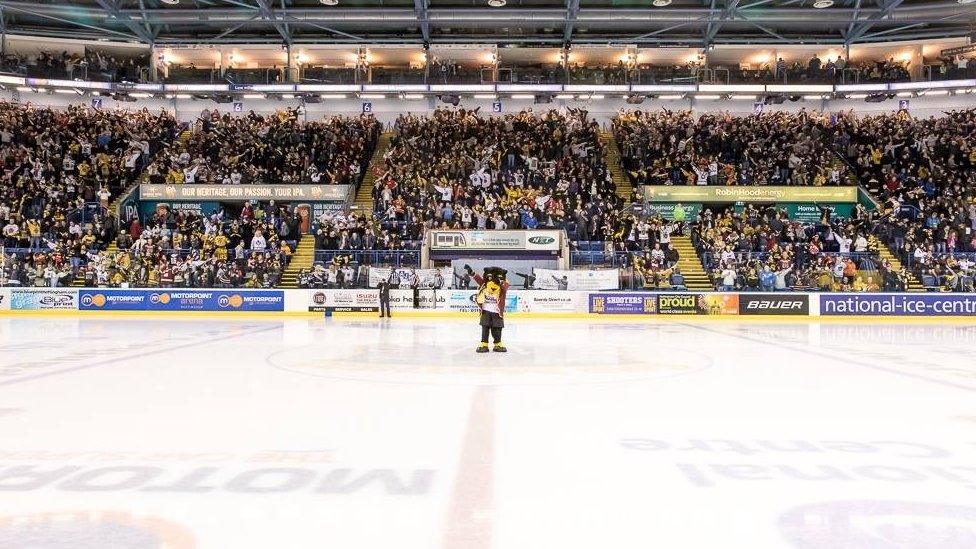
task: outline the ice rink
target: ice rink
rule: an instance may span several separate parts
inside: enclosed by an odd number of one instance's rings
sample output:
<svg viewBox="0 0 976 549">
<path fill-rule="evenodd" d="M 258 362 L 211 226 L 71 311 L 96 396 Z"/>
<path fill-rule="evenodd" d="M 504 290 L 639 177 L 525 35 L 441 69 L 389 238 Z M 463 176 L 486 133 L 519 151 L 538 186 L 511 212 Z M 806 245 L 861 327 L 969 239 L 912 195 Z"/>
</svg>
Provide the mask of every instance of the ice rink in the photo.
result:
<svg viewBox="0 0 976 549">
<path fill-rule="evenodd" d="M 856 323 L 673 318 L 631 322 L 510 319 L 505 335 L 509 354 L 475 355 L 476 319 L 148 319 L 144 317 L 4 317 L 0 325 L 0 548 L 394 548 L 475 549 L 772 548 L 845 549 L 976 548 L 976 323 Z"/>
</svg>

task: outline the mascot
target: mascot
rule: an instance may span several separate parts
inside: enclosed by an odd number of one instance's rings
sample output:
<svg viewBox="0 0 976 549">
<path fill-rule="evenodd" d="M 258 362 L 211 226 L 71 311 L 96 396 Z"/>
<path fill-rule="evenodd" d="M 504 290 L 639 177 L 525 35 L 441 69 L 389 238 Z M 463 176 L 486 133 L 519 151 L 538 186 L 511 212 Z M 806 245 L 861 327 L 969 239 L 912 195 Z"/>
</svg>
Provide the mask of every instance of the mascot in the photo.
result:
<svg viewBox="0 0 976 549">
<path fill-rule="evenodd" d="M 474 273 L 470 266 L 465 265 L 465 269 L 479 286 L 475 301 L 480 310 L 481 342 L 477 349 L 479 353 L 489 353 L 489 334 L 491 335 L 494 343 L 492 350 L 496 352 L 508 352 L 502 343 L 501 335 L 504 324 L 504 313 L 506 297 L 509 284 L 506 280 L 507 270 L 497 267 L 489 267 L 484 269 L 484 275 L 480 276 Z"/>
</svg>

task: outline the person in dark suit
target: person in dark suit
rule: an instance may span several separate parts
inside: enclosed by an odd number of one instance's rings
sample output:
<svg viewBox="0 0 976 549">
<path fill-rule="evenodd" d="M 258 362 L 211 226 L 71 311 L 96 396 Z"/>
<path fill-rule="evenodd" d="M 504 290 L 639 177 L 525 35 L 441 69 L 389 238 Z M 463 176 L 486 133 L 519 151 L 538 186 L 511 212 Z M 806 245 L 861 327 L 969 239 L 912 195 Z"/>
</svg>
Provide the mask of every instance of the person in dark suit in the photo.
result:
<svg viewBox="0 0 976 549">
<path fill-rule="evenodd" d="M 383 279 L 378 283 L 377 288 L 379 294 L 380 318 L 386 317 L 391 318 L 390 309 L 390 294 L 392 274 L 391 277 L 387 279 Z"/>
</svg>

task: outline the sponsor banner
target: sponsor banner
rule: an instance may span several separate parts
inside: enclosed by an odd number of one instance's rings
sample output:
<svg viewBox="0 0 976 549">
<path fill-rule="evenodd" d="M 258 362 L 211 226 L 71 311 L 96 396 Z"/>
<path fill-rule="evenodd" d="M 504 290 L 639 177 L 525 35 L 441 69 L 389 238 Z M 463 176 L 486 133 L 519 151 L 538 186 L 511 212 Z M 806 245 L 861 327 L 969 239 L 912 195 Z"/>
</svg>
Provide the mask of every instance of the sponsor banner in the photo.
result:
<svg viewBox="0 0 976 549">
<path fill-rule="evenodd" d="M 145 310 L 148 296 L 145 290 L 109 290 L 99 289 L 97 290 L 81 290 L 79 300 L 79 310 Z"/>
<path fill-rule="evenodd" d="M 434 292 L 428 291 L 427 294 L 437 293 L 437 309 L 443 309 L 453 311 L 478 313 L 480 310 L 475 301 L 477 290 L 448 290 Z M 505 309 L 506 313 L 518 312 L 519 295 L 516 292 L 510 291 L 506 294 Z M 408 300 L 403 308 L 410 308 L 413 306 Z M 422 302 L 421 307 L 424 307 Z"/>
<path fill-rule="evenodd" d="M 676 293 L 678 294 L 658 294 L 658 314 L 711 315 L 738 315 L 739 307 L 738 294 L 717 294 Z"/>
<path fill-rule="evenodd" d="M 588 312 L 598 314 L 653 314 L 657 313 L 658 298 L 655 294 L 647 293 L 590 293 L 588 301 Z"/>
<path fill-rule="evenodd" d="M 279 290 L 104 290 L 81 290 L 79 301 L 79 310 L 131 310 L 194 311 L 284 311 L 284 292 Z"/>
<path fill-rule="evenodd" d="M 196 184 L 164 185 L 142 184 L 139 188 L 139 200 L 184 201 L 233 201 L 268 200 L 291 201 L 299 200 L 311 202 L 320 201 L 332 201 L 345 202 L 350 191 L 350 185 L 259 185 L 253 184 L 231 185 L 200 185 Z"/>
<path fill-rule="evenodd" d="M 785 209 L 789 218 L 804 222 L 814 223 L 819 221 L 821 217 L 821 208 L 825 208 L 829 209 L 831 213 L 831 217 L 837 217 L 848 218 L 852 215 L 854 204 L 828 204 L 824 205 L 814 204 L 803 204 L 791 203 L 779 205 L 786 208 Z"/>
<path fill-rule="evenodd" d="M 781 202 L 806 203 L 857 203 L 857 187 L 810 187 L 788 186 L 680 186 L 643 186 L 645 202 L 709 203 L 752 202 L 774 203 Z"/>
<path fill-rule="evenodd" d="M 9 310 L 32 310 L 77 309 L 78 297 L 78 291 L 73 289 L 14 288 L 10 292 Z"/>
<path fill-rule="evenodd" d="M 284 311 L 284 292 L 279 290 L 254 290 L 250 291 L 228 290 L 174 290 L 170 291 L 148 291 L 147 310 L 192 311 Z"/>
<path fill-rule="evenodd" d="M 0 288 L 0 310 L 10 310 L 10 291 L 5 288 Z"/>
<path fill-rule="evenodd" d="M 533 273 L 535 277 L 533 288 L 543 290 L 614 290 L 619 289 L 620 284 L 619 269 L 597 270 L 555 270 L 539 268 L 534 268 Z"/>
<path fill-rule="evenodd" d="M 559 251 L 561 243 L 560 238 L 561 231 L 545 230 L 508 230 L 486 231 L 456 230 L 432 230 L 431 248 L 435 250 L 447 249 L 533 251 Z"/>
<path fill-rule="evenodd" d="M 368 286 L 374 289 L 381 280 L 391 280 L 393 288 L 410 288 L 414 271 L 420 280 L 419 287 L 424 289 L 449 287 L 453 282 L 454 272 L 452 267 L 444 267 L 439 269 L 381 268 L 371 267 L 368 272 Z"/>
<path fill-rule="evenodd" d="M 808 315 L 810 311 L 809 296 L 805 294 L 767 294 L 739 294 L 738 299 L 739 308 L 738 315 Z"/>
<path fill-rule="evenodd" d="M 976 316 L 976 294 L 934 293 L 867 294 L 819 294 L 820 314 L 824 316 L 951 316 Z"/>
<path fill-rule="evenodd" d="M 364 289 L 360 290 L 351 290 L 308 290 L 309 299 L 307 311 L 316 312 L 332 311 L 337 312 L 379 312 L 379 292 L 375 290 Z"/>
<path fill-rule="evenodd" d="M 675 210 L 679 207 L 683 210 L 684 216 L 683 220 L 695 220 L 702 209 L 702 204 L 698 203 L 687 204 L 667 203 L 648 203 L 643 206 L 643 212 L 652 217 L 659 216 L 663 219 L 670 220 L 675 220 Z"/>
<path fill-rule="evenodd" d="M 588 306 L 587 293 L 570 291 L 523 291 L 514 293 L 518 312 L 537 313 L 572 313 L 587 312 Z"/>
</svg>

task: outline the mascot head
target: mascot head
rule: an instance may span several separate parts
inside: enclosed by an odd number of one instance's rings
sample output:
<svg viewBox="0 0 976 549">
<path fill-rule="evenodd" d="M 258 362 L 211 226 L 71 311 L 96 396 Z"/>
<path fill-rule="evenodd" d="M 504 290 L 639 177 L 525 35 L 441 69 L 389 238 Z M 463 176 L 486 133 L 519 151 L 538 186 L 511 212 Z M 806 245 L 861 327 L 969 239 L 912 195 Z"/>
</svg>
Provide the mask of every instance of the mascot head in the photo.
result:
<svg viewBox="0 0 976 549">
<path fill-rule="evenodd" d="M 506 279 L 507 270 L 497 267 L 486 267 L 483 272 L 483 278 L 484 282 L 476 297 L 476 301 L 479 305 L 484 303 L 488 296 L 498 299 L 500 295 L 502 287 Z"/>
</svg>

